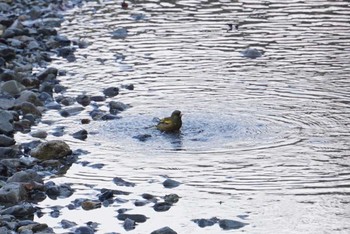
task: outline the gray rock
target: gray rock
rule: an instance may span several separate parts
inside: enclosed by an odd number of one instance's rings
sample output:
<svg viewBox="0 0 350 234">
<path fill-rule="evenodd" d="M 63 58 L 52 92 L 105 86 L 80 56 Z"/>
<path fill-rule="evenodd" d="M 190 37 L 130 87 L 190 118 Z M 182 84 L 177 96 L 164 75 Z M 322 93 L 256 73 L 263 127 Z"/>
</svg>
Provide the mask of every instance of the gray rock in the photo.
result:
<svg viewBox="0 0 350 234">
<path fill-rule="evenodd" d="M 167 179 L 163 182 L 163 186 L 166 188 L 172 188 L 176 187 L 180 185 L 180 182 L 174 180 L 167 178 L 169 179 Z"/>
<path fill-rule="evenodd" d="M 87 138 L 88 134 L 88 133 L 87 131 L 83 129 L 84 130 L 81 130 L 72 134 L 73 138 L 79 139 L 81 140 L 85 140 Z"/>
<path fill-rule="evenodd" d="M 9 178 L 8 177 L 7 183 L 17 182 L 22 183 L 29 183 L 34 182 L 38 183 L 43 184 L 43 180 L 41 176 L 40 177 L 36 171 L 32 169 L 27 169 L 29 170 L 21 171 L 20 171 L 16 173 Z"/>
<path fill-rule="evenodd" d="M 107 88 L 103 90 L 103 94 L 108 97 L 113 97 L 118 95 L 119 93 L 119 88 L 117 87 L 111 87 Z"/>
<path fill-rule="evenodd" d="M 56 79 L 58 73 L 58 69 L 56 68 L 50 67 L 48 68 L 39 74 L 38 74 L 37 78 L 42 81 L 52 81 Z"/>
<path fill-rule="evenodd" d="M 65 117 L 77 115 L 77 114 L 81 113 L 82 109 L 83 110 L 85 109 L 82 107 L 72 107 L 70 108 L 66 108 L 61 110 L 60 112 L 61 116 Z"/>
<path fill-rule="evenodd" d="M 48 133 L 46 131 L 42 130 L 38 130 L 30 133 L 31 136 L 36 138 L 45 139 L 48 135 Z"/>
<path fill-rule="evenodd" d="M 176 232 L 169 227 L 165 227 L 158 229 L 150 233 L 153 234 L 177 234 L 177 232 Z"/>
<path fill-rule="evenodd" d="M 73 227 L 77 225 L 77 223 L 64 219 L 62 221 L 61 219 L 61 224 L 62 228 L 66 229 L 69 228 Z"/>
<path fill-rule="evenodd" d="M 0 137 L 0 147 L 6 147 L 14 145 L 17 142 L 14 139 L 5 135 L 1 134 Z"/>
<path fill-rule="evenodd" d="M 24 217 L 33 215 L 36 210 L 30 203 L 24 203 L 22 204 L 17 205 L 1 210 L 0 209 L 0 214 L 3 215 L 12 215 L 18 218 L 22 218 Z"/>
<path fill-rule="evenodd" d="M 77 102 L 83 106 L 87 106 L 89 105 L 91 101 L 90 96 L 86 95 L 78 95 L 76 99 Z"/>
<path fill-rule="evenodd" d="M 136 224 L 134 220 L 127 218 L 124 220 L 123 226 L 126 231 L 129 231 L 135 229 L 135 226 Z"/>
<path fill-rule="evenodd" d="M 225 230 L 238 229 L 243 227 L 248 224 L 244 223 L 241 223 L 243 222 L 232 220 L 226 219 L 223 219 L 219 220 L 219 226 L 223 229 Z"/>
<path fill-rule="evenodd" d="M 211 226 L 217 223 L 219 220 L 218 218 L 214 217 L 215 218 L 207 219 L 197 219 L 191 220 L 194 222 L 200 227 L 202 228 L 204 227 Z"/>
<path fill-rule="evenodd" d="M 128 30 L 125 28 L 119 27 L 121 28 L 116 29 L 115 31 L 111 32 L 113 40 L 114 39 L 123 39 L 127 37 L 128 35 Z"/>
<path fill-rule="evenodd" d="M 24 90 L 27 88 L 16 80 L 10 80 L 5 82 L 4 82 L 1 84 L 0 91 L 7 93 L 13 96 L 18 95 Z"/>
<path fill-rule="evenodd" d="M 16 105 L 20 105 L 25 102 L 29 102 L 35 105 L 36 106 L 43 106 L 43 104 L 42 102 L 34 92 L 27 90 L 23 90 L 20 95 L 16 100 Z"/>
<path fill-rule="evenodd" d="M 126 221 L 124 220 L 129 219 L 130 219 L 138 223 L 141 223 L 146 222 L 147 218 L 145 215 L 139 214 L 127 214 L 121 213 L 117 215 L 117 219 L 120 220 Z"/>
<path fill-rule="evenodd" d="M 7 46 L 0 46 L 0 57 L 4 58 L 7 62 L 8 62 L 16 58 L 16 51 L 14 49 L 10 48 Z M 6 34 L 9 29 L 6 29 L 3 35 L 4 39 L 6 36 Z"/>
<path fill-rule="evenodd" d="M 98 102 L 102 102 L 106 100 L 105 96 L 91 96 L 90 100 L 91 98 L 91 101 Z"/>
<path fill-rule="evenodd" d="M 94 230 L 92 228 L 88 227 L 78 227 L 74 232 L 74 234 L 94 234 Z"/>
<path fill-rule="evenodd" d="M 14 127 L 12 123 L 14 118 L 11 112 L 6 111 L 4 110 L 0 110 L 0 134 L 2 134 L 11 135 L 14 131 Z"/>
<path fill-rule="evenodd" d="M 57 159 L 65 157 L 71 154 L 72 152 L 69 146 L 63 141 L 57 140 L 53 140 L 51 141 L 45 142 L 40 144 L 34 149 L 30 152 L 31 156 L 35 157 L 42 160 Z"/>
<path fill-rule="evenodd" d="M 58 103 L 54 101 L 48 103 L 44 106 L 48 109 L 53 110 L 59 110 L 61 109 L 61 105 Z"/>
<path fill-rule="evenodd" d="M 126 181 L 121 178 L 117 177 L 115 177 L 114 179 L 113 177 L 113 182 L 118 186 L 134 187 L 135 185 L 135 183 L 129 182 Z"/>
<path fill-rule="evenodd" d="M 260 57 L 264 54 L 258 50 L 254 48 L 249 48 L 241 52 L 242 56 L 245 57 L 253 59 Z"/>
<path fill-rule="evenodd" d="M 164 201 L 171 204 L 177 203 L 180 197 L 176 194 L 168 194 L 170 195 L 165 195 L 164 197 Z"/>
<path fill-rule="evenodd" d="M 171 203 L 163 202 L 158 202 L 160 203 L 156 203 L 153 207 L 154 210 L 158 212 L 162 212 L 167 211 L 171 208 L 172 204 Z"/>
<path fill-rule="evenodd" d="M 27 200 L 28 198 L 26 190 L 23 184 L 19 183 L 7 183 L 1 188 L 0 189 L 0 203 L 3 204 L 18 204 L 19 202 Z M 3 213 L 0 211 L 1 214 L 13 214 L 11 213 Z"/>
<path fill-rule="evenodd" d="M 109 103 L 110 113 L 113 114 L 117 114 L 119 112 L 126 110 L 128 107 L 129 106 L 121 102 L 116 101 L 112 101 Z"/>
<path fill-rule="evenodd" d="M 47 195 L 52 199 L 57 199 L 57 197 L 65 198 L 70 196 L 73 194 L 74 190 L 67 184 L 57 185 L 53 182 L 49 181 L 49 182 L 45 184 L 45 190 Z"/>
<path fill-rule="evenodd" d="M 9 147 L 0 147 L 0 157 L 1 159 L 12 158 L 16 156 L 18 152 L 16 149 Z"/>
<path fill-rule="evenodd" d="M 23 115 L 30 114 L 31 114 L 37 117 L 41 117 L 42 115 L 40 110 L 33 104 L 29 102 L 24 102 L 19 106 L 23 114 Z"/>
<path fill-rule="evenodd" d="M 10 98 L 4 97 L 0 97 L 0 109 L 7 110 L 13 108 L 15 105 L 15 99 L 11 97 L 12 98 L 8 97 Z"/>
</svg>

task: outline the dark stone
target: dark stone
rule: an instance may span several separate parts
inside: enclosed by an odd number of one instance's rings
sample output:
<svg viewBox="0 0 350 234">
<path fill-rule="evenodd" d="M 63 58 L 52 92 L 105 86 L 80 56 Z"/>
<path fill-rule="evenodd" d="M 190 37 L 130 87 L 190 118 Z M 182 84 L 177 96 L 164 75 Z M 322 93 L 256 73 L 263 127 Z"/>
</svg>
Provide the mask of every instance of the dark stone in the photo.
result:
<svg viewBox="0 0 350 234">
<path fill-rule="evenodd" d="M 146 222 L 147 218 L 145 215 L 139 214 L 130 214 L 120 213 L 117 215 L 117 219 L 119 220 L 123 220 L 123 221 L 127 219 L 127 218 L 132 220 L 138 223 L 141 223 Z"/>
<path fill-rule="evenodd" d="M 134 85 L 132 84 L 125 84 L 127 85 L 122 85 L 122 89 L 123 88 L 130 90 L 134 90 Z"/>
<path fill-rule="evenodd" d="M 74 232 L 74 234 L 94 234 L 94 230 L 92 228 L 88 227 L 78 227 Z"/>
<path fill-rule="evenodd" d="M 18 152 L 16 149 L 9 147 L 0 147 L 0 159 L 8 158 L 12 158 L 16 156 Z"/>
<path fill-rule="evenodd" d="M 103 94 L 108 97 L 113 97 L 118 95 L 119 93 L 119 88 L 117 87 L 108 87 L 110 88 L 105 88 L 107 89 L 103 90 Z"/>
<path fill-rule="evenodd" d="M 155 199 L 155 196 L 151 194 L 145 193 L 143 195 L 142 193 L 142 198 L 146 199 L 147 200 L 151 200 Z"/>
<path fill-rule="evenodd" d="M 165 227 L 158 229 L 150 233 L 153 234 L 177 234 L 177 232 L 176 232 L 169 227 Z"/>
<path fill-rule="evenodd" d="M 15 50 L 6 46 L 1 46 L 0 44 L 0 57 L 1 57 L 7 61 L 8 62 L 12 60 L 16 57 L 16 53 Z"/>
<path fill-rule="evenodd" d="M 239 221 L 225 219 L 221 219 L 220 221 L 219 219 L 219 226 L 223 229 L 225 230 L 238 229 L 243 227 L 248 224 L 244 223 L 243 223 Z"/>
<path fill-rule="evenodd" d="M 142 142 L 144 142 L 150 138 L 151 137 L 153 137 L 149 134 L 140 134 L 132 137 Z"/>
<path fill-rule="evenodd" d="M 101 202 L 105 201 L 105 200 L 113 198 L 114 194 L 113 195 L 113 191 L 109 190 L 107 191 L 106 191 L 99 195 L 98 198 Z"/>
<path fill-rule="evenodd" d="M 78 95 L 76 99 L 77 102 L 83 106 L 87 106 L 89 105 L 91 101 L 90 96 L 86 95 Z"/>
<path fill-rule="evenodd" d="M 195 219 L 191 221 L 195 222 L 199 227 L 203 228 L 209 226 L 211 226 L 215 224 L 220 220 L 215 217 L 214 217 L 210 219 Z"/>
<path fill-rule="evenodd" d="M 135 229 L 135 226 L 136 224 L 134 220 L 127 218 L 124 220 L 123 226 L 126 231 L 129 231 Z"/>
<path fill-rule="evenodd" d="M 163 182 L 163 186 L 166 188 L 172 188 L 176 187 L 180 185 L 180 182 L 174 180 L 167 178 L 169 179 L 167 179 Z"/>
<path fill-rule="evenodd" d="M 128 107 L 129 106 L 121 102 L 112 101 L 109 103 L 110 113 L 112 114 L 116 114 L 127 109 Z"/>
<path fill-rule="evenodd" d="M 100 102 L 102 102 L 106 100 L 105 96 L 92 96 L 90 97 L 91 101 Z"/>
<path fill-rule="evenodd" d="M 55 199 L 58 197 L 66 198 L 72 195 L 74 191 L 68 184 L 57 185 L 53 182 L 49 181 L 51 182 L 46 183 L 45 186 L 46 193 L 51 199 Z"/>
<path fill-rule="evenodd" d="M 14 131 L 14 127 L 12 123 L 14 118 L 12 114 L 9 112 L 4 110 L 0 110 L 0 134 L 11 135 Z"/>
<path fill-rule="evenodd" d="M 56 79 L 58 73 L 58 69 L 56 68 L 50 67 L 48 68 L 42 72 L 37 75 L 37 78 L 41 81 L 51 81 Z"/>
<path fill-rule="evenodd" d="M 0 147 L 6 147 L 14 145 L 17 142 L 14 139 L 5 135 L 1 134 L 0 137 Z"/>
<path fill-rule="evenodd" d="M 82 107 L 72 107 L 70 108 L 66 108 L 60 111 L 61 116 L 65 117 L 77 115 L 77 114 L 81 113 L 82 109 L 83 110 L 85 109 Z"/>
<path fill-rule="evenodd" d="M 62 221 L 61 219 L 61 224 L 62 228 L 67 229 L 73 227 L 77 225 L 77 223 L 67 220 L 63 219 Z"/>
<path fill-rule="evenodd" d="M 129 182 L 126 181 L 121 178 L 117 177 L 115 177 L 114 179 L 113 177 L 113 181 L 116 185 L 120 186 L 133 187 L 135 186 L 135 183 Z"/>
<path fill-rule="evenodd" d="M 9 96 L 10 97 L 3 96 L 1 97 L 0 98 L 0 109 L 6 110 L 11 109 L 15 106 L 15 100 L 14 98 Z"/>
<path fill-rule="evenodd" d="M 36 210 L 30 203 L 24 203 L 22 204 L 16 205 L 11 207 L 0 210 L 0 214 L 3 215 L 12 215 L 18 218 L 22 218 L 30 216 L 32 216 Z"/>
<path fill-rule="evenodd" d="M 163 202 L 159 202 L 161 203 L 156 203 L 153 207 L 154 210 L 158 212 L 162 212 L 167 211 L 171 208 L 172 204 L 171 203 Z"/>
<path fill-rule="evenodd" d="M 0 203 L 3 204 L 12 204 L 14 205 L 19 203 L 19 202 L 27 200 L 28 196 L 23 184 L 19 183 L 7 183 L 1 188 L 0 189 Z M 11 213 L 6 213 L 9 214 L 13 214 Z M 0 212 L 1 214 L 1 210 Z"/>
<path fill-rule="evenodd" d="M 64 141 L 56 140 L 51 140 L 53 141 L 44 142 L 40 144 L 34 149 L 30 151 L 31 156 L 43 160 L 53 159 L 57 159 L 65 157 L 71 154 L 72 152 L 69 146 Z"/>
<path fill-rule="evenodd" d="M 87 131 L 83 129 L 84 130 L 81 130 L 72 134 L 73 138 L 79 139 L 81 140 L 85 140 L 87 138 L 88 134 L 88 133 Z"/>
<path fill-rule="evenodd" d="M 176 194 L 168 194 L 170 195 L 165 195 L 164 197 L 164 201 L 171 204 L 177 203 L 180 197 Z"/>
<path fill-rule="evenodd" d="M 245 57 L 253 59 L 260 57 L 264 54 L 258 50 L 254 48 L 249 48 L 241 52 L 242 56 Z"/>
<path fill-rule="evenodd" d="M 25 183 L 36 182 L 42 184 L 43 184 L 43 180 L 41 176 L 34 170 L 32 169 L 27 169 L 29 170 L 21 171 L 20 171 L 16 173 L 7 180 L 8 183 L 15 182 Z"/>
</svg>

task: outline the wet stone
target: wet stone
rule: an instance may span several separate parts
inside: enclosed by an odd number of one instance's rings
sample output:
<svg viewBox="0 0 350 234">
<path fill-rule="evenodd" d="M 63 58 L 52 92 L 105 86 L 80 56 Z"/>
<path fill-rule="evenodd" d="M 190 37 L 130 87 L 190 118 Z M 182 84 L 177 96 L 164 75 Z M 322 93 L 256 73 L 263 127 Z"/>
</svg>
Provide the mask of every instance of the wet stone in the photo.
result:
<svg viewBox="0 0 350 234">
<path fill-rule="evenodd" d="M 117 215 L 117 219 L 120 220 L 125 221 L 123 220 L 130 219 L 138 223 L 142 223 L 146 222 L 147 218 L 145 215 L 139 214 L 130 214 L 120 213 Z"/>
<path fill-rule="evenodd" d="M 105 88 L 107 89 L 103 90 L 103 94 L 108 97 L 113 97 L 118 95 L 119 93 L 119 88 L 117 87 L 108 87 L 110 88 Z"/>
<path fill-rule="evenodd" d="M 81 205 L 84 210 L 90 210 L 94 209 L 101 208 L 101 202 L 98 202 L 90 200 L 85 200 Z"/>
<path fill-rule="evenodd" d="M 22 204 L 16 205 L 11 207 L 0 210 L 0 215 L 12 215 L 18 218 L 21 218 L 34 215 L 35 209 L 30 203 L 24 203 Z"/>
<path fill-rule="evenodd" d="M 84 130 L 81 130 L 72 134 L 73 138 L 79 139 L 81 140 L 85 140 L 87 138 L 88 134 L 88 133 L 87 131 L 83 129 Z"/>
<path fill-rule="evenodd" d="M 113 177 L 113 181 L 116 185 L 120 186 L 133 187 L 135 186 L 135 183 L 129 182 L 126 181 L 121 178 L 117 177 L 115 177 L 114 179 Z"/>
<path fill-rule="evenodd" d="M 163 182 L 163 186 L 166 188 L 174 188 L 180 185 L 180 182 L 176 181 L 172 179 L 168 179 L 170 178 L 167 179 Z"/>
<path fill-rule="evenodd" d="M 21 171 L 20 171 L 16 173 L 7 180 L 8 183 L 14 182 L 27 183 L 32 182 L 36 182 L 42 184 L 43 184 L 43 180 L 41 176 L 34 170 L 32 169 L 27 169 L 29 170 Z"/>
<path fill-rule="evenodd" d="M 46 131 L 42 130 L 38 130 L 30 133 L 31 136 L 36 138 L 45 139 L 48 135 L 48 133 Z"/>
<path fill-rule="evenodd" d="M 153 234 L 177 234 L 177 232 L 176 232 L 169 227 L 165 227 L 158 229 L 150 233 Z"/>
<path fill-rule="evenodd" d="M 140 135 L 133 136 L 133 138 L 138 140 L 142 142 L 144 142 L 148 140 L 148 139 L 152 137 L 150 134 L 138 134 Z"/>
<path fill-rule="evenodd" d="M 78 227 L 74 232 L 74 234 L 93 234 L 95 233 L 93 229 L 89 227 Z"/>
<path fill-rule="evenodd" d="M 9 147 L 0 147 L 0 159 L 12 158 L 16 156 L 18 152 L 16 149 Z"/>
<path fill-rule="evenodd" d="M 44 142 L 40 144 L 34 149 L 30 151 L 31 156 L 43 160 L 53 159 L 57 159 L 65 157 L 71 154 L 72 152 L 70 148 L 64 141 L 56 140 L 51 140 L 53 141 Z"/>
<path fill-rule="evenodd" d="M 89 105 L 91 101 L 90 96 L 86 95 L 78 95 L 76 99 L 77 102 L 83 106 L 87 106 Z"/>
<path fill-rule="evenodd" d="M 0 189 L 0 203 L 3 204 L 17 204 L 21 201 L 25 201 L 28 198 L 27 193 L 25 189 L 23 184 L 17 183 L 7 183 L 1 188 Z M 8 214 L 13 214 L 11 213 L 5 213 Z M 0 212 L 1 214 L 1 210 Z"/>
<path fill-rule="evenodd" d="M 77 223 L 64 219 L 62 221 L 61 219 L 61 224 L 62 228 L 66 229 L 71 228 L 77 225 Z"/>
<path fill-rule="evenodd" d="M 215 217 L 214 217 L 210 219 L 197 219 L 191 220 L 195 223 L 200 227 L 203 228 L 208 226 L 212 226 L 218 222 L 220 220 Z"/>
<path fill-rule="evenodd" d="M 170 195 L 165 195 L 164 197 L 164 201 L 168 203 L 173 204 L 178 202 L 180 197 L 176 194 L 168 194 Z"/>
<path fill-rule="evenodd" d="M 9 135 L 13 133 L 14 129 L 14 127 L 12 123 L 13 121 L 13 115 L 9 112 L 4 110 L 0 110 L 0 133 L 7 135 Z"/>
<path fill-rule="evenodd" d="M 107 191 L 106 191 L 99 195 L 98 198 L 101 202 L 105 201 L 105 200 L 113 198 L 114 194 L 113 195 L 113 191 L 109 190 Z"/>
<path fill-rule="evenodd" d="M 171 203 L 163 202 L 158 202 L 160 203 L 156 203 L 153 207 L 154 210 L 158 212 L 163 212 L 167 211 L 171 208 L 172 204 Z"/>
<path fill-rule="evenodd" d="M 2 134 L 0 134 L 0 147 L 6 147 L 14 145 L 17 142 L 12 138 Z"/>
<path fill-rule="evenodd" d="M 123 226 L 126 231 L 129 231 L 135 229 L 135 226 L 136 224 L 134 220 L 127 218 L 124 220 Z"/>
<path fill-rule="evenodd" d="M 244 223 L 241 223 L 243 222 L 232 220 L 226 219 L 223 219 L 219 220 L 219 226 L 223 229 L 225 230 L 238 229 L 243 227 L 248 224 Z"/>
</svg>

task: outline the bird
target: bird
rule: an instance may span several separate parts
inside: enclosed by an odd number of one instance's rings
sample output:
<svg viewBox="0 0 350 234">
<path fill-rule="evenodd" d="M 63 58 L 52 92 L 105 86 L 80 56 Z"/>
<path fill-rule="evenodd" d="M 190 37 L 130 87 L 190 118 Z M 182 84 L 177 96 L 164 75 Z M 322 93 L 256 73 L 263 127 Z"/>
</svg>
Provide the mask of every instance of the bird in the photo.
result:
<svg viewBox="0 0 350 234">
<path fill-rule="evenodd" d="M 167 117 L 160 120 L 156 126 L 157 129 L 164 132 L 174 132 L 179 131 L 182 125 L 182 121 L 181 117 L 182 117 L 181 111 L 177 110 L 173 111 L 170 117 Z"/>
<path fill-rule="evenodd" d="M 123 9 L 127 9 L 128 7 L 128 3 L 125 2 L 125 0 L 123 0 L 123 3 L 122 1 L 121 5 Z"/>
</svg>

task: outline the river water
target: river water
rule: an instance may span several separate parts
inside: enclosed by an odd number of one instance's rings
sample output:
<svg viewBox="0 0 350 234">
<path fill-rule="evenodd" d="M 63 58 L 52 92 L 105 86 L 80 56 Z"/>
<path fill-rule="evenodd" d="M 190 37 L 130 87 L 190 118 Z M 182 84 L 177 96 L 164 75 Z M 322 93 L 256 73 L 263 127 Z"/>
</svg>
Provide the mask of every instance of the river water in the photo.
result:
<svg viewBox="0 0 350 234">
<path fill-rule="evenodd" d="M 129 2 L 128 10 L 121 9 L 119 1 L 88 1 L 79 8 L 65 12 L 65 21 L 59 31 L 70 38 L 81 39 L 89 43 L 89 47 L 75 51 L 76 61 L 71 62 L 59 57 L 51 65 L 68 72 L 60 80 L 68 89 L 65 95 L 76 96 L 80 94 L 101 95 L 104 88 L 129 84 L 134 84 L 135 90 L 121 89 L 119 96 L 109 99 L 129 104 L 130 108 L 120 114 L 121 119 L 106 121 L 94 121 L 88 125 L 80 125 L 80 119 L 88 116 L 89 107 L 79 115 L 62 119 L 56 111 L 48 111 L 42 120 L 54 120 L 54 125 L 39 124 L 37 128 L 51 131 L 58 126 L 66 126 L 66 134 L 58 138 L 67 141 L 73 149 L 83 149 L 89 151 L 62 176 L 50 179 L 58 183 L 71 183 L 76 192 L 68 199 L 46 200 L 40 204 L 46 214 L 37 220 L 55 227 L 56 233 L 65 233 L 58 223 L 64 218 L 83 225 L 89 221 L 99 222 L 98 233 L 118 232 L 126 233 L 116 216 L 118 208 L 131 208 L 130 213 L 145 214 L 149 219 L 127 233 L 147 233 L 167 225 L 179 233 L 283 233 L 350 233 L 350 1 L 301 0 L 283 1 L 274 0 L 264 1 L 245 0 L 241 1 L 195 1 L 191 0 L 173 1 L 146 0 Z M 76 198 L 88 198 L 95 199 L 101 188 L 121 189 L 132 193 L 124 197 L 128 202 L 90 211 L 70 210 L 65 207 Z M 136 207 L 132 204 L 143 192 L 159 196 L 175 193 L 182 197 L 168 212 L 155 212 L 150 205 Z M 153 118 L 168 116 L 175 108 L 183 112 L 183 126 L 180 134 L 163 134 L 151 127 Z M 236 220 L 248 224 L 242 228 L 225 232 L 218 225 L 202 228 L 190 220 L 213 217 Z M 263 52 L 263 56 L 255 59 L 243 57 L 241 52 L 248 48 L 255 48 Z M 90 132 L 86 141 L 73 139 L 71 133 L 84 128 Z M 113 183 L 114 176 L 136 183 L 136 187 L 119 187 Z M 168 177 L 181 182 L 179 188 L 165 189 L 161 183 Z M 63 206 L 59 218 L 52 218 L 49 214 L 52 206 Z M 112 38 L 112 32 L 121 28 L 127 29 L 126 38 Z M 140 134 L 152 135 L 144 143 L 132 137 Z M 228 31 L 227 23 L 239 24 L 238 30 Z M 99 170 L 88 165 L 104 164 Z M 98 104 L 107 110 L 107 102 Z M 58 139 L 51 135 L 47 139 Z"/>
</svg>

